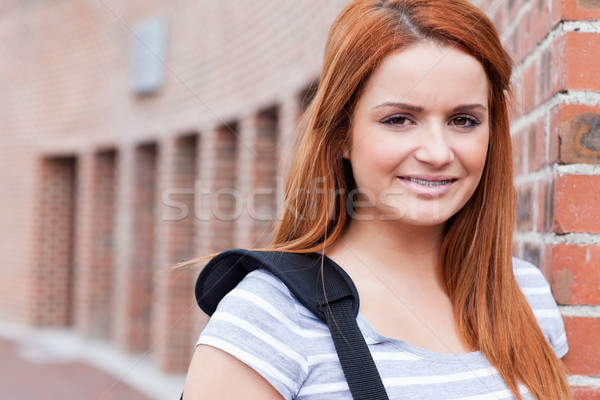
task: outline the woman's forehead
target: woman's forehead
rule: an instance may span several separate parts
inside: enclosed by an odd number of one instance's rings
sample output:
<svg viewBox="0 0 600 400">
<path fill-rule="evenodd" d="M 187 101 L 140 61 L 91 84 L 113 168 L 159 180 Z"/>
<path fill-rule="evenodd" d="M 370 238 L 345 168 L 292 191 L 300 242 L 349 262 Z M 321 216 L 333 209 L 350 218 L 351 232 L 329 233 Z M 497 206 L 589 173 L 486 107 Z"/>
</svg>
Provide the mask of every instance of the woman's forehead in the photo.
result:
<svg viewBox="0 0 600 400">
<path fill-rule="evenodd" d="M 450 46 L 441 46 L 427 43 L 412 46 L 402 51 L 394 53 L 386 57 L 374 72 L 361 96 L 360 102 L 365 102 L 373 106 L 383 102 L 402 102 L 415 103 L 422 106 L 430 103 L 459 101 L 469 103 L 482 103 L 487 104 L 488 90 L 488 81 L 486 73 L 481 63 L 472 56 L 458 48 Z"/>
</svg>

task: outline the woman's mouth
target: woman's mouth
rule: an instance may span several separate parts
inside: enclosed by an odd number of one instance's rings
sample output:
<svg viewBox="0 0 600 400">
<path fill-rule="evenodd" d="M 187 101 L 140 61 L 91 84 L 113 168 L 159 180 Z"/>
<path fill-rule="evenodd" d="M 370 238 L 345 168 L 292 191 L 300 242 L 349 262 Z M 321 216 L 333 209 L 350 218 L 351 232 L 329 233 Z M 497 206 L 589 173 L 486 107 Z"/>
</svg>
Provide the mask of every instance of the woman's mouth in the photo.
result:
<svg viewBox="0 0 600 400">
<path fill-rule="evenodd" d="M 417 194 L 433 196 L 440 196 L 447 192 L 458 179 L 450 176 L 398 176 L 399 179 L 408 189 Z"/>
<path fill-rule="evenodd" d="M 401 179 L 405 179 L 419 184 L 421 185 L 433 187 L 448 184 L 456 180 L 457 179 L 436 180 L 428 180 L 411 177 L 400 177 Z"/>
</svg>

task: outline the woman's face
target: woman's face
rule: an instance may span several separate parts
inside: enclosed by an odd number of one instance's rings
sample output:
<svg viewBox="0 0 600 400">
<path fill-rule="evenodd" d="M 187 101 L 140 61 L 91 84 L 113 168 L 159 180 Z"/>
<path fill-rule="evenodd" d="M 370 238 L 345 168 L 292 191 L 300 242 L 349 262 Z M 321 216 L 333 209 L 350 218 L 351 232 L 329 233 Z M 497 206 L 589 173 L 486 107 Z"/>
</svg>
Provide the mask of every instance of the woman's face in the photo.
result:
<svg viewBox="0 0 600 400">
<path fill-rule="evenodd" d="M 351 162 L 359 194 L 356 198 L 354 218 L 364 219 L 395 220 L 417 225 L 441 225 L 459 211 L 471 197 L 479 183 L 486 159 L 489 139 L 488 96 L 488 81 L 483 67 L 476 59 L 459 49 L 428 44 L 421 44 L 387 57 L 372 75 L 353 113 L 350 137 L 343 153 Z"/>
</svg>

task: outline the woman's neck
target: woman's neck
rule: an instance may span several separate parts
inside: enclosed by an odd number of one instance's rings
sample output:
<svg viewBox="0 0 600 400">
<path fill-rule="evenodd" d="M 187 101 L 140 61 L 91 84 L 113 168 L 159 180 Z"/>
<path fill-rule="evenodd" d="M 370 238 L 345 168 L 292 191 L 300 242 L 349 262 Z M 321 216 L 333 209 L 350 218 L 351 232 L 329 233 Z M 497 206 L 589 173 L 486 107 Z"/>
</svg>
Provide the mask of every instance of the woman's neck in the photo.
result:
<svg viewBox="0 0 600 400">
<path fill-rule="evenodd" d="M 439 272 L 438 268 L 440 247 L 443 236 L 443 225 L 435 226 L 419 226 L 403 224 L 399 221 L 369 221 L 353 220 L 342 237 L 327 250 L 326 254 L 331 255 L 335 258 L 343 258 L 345 263 L 354 257 L 355 261 L 351 264 L 361 264 L 379 275 L 392 279 L 398 278 L 433 279 L 439 282 Z"/>
</svg>

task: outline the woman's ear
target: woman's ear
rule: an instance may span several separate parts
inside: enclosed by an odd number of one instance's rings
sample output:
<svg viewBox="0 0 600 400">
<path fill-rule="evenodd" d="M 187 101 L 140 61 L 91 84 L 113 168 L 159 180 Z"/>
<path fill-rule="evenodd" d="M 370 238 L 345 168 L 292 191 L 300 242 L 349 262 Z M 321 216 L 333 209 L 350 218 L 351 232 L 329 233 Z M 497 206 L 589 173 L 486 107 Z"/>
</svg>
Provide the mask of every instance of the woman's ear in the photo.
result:
<svg viewBox="0 0 600 400">
<path fill-rule="evenodd" d="M 350 155 L 349 146 L 347 142 L 345 142 L 343 146 L 342 153 L 342 158 L 345 159 L 349 160 L 350 159 Z"/>
</svg>

